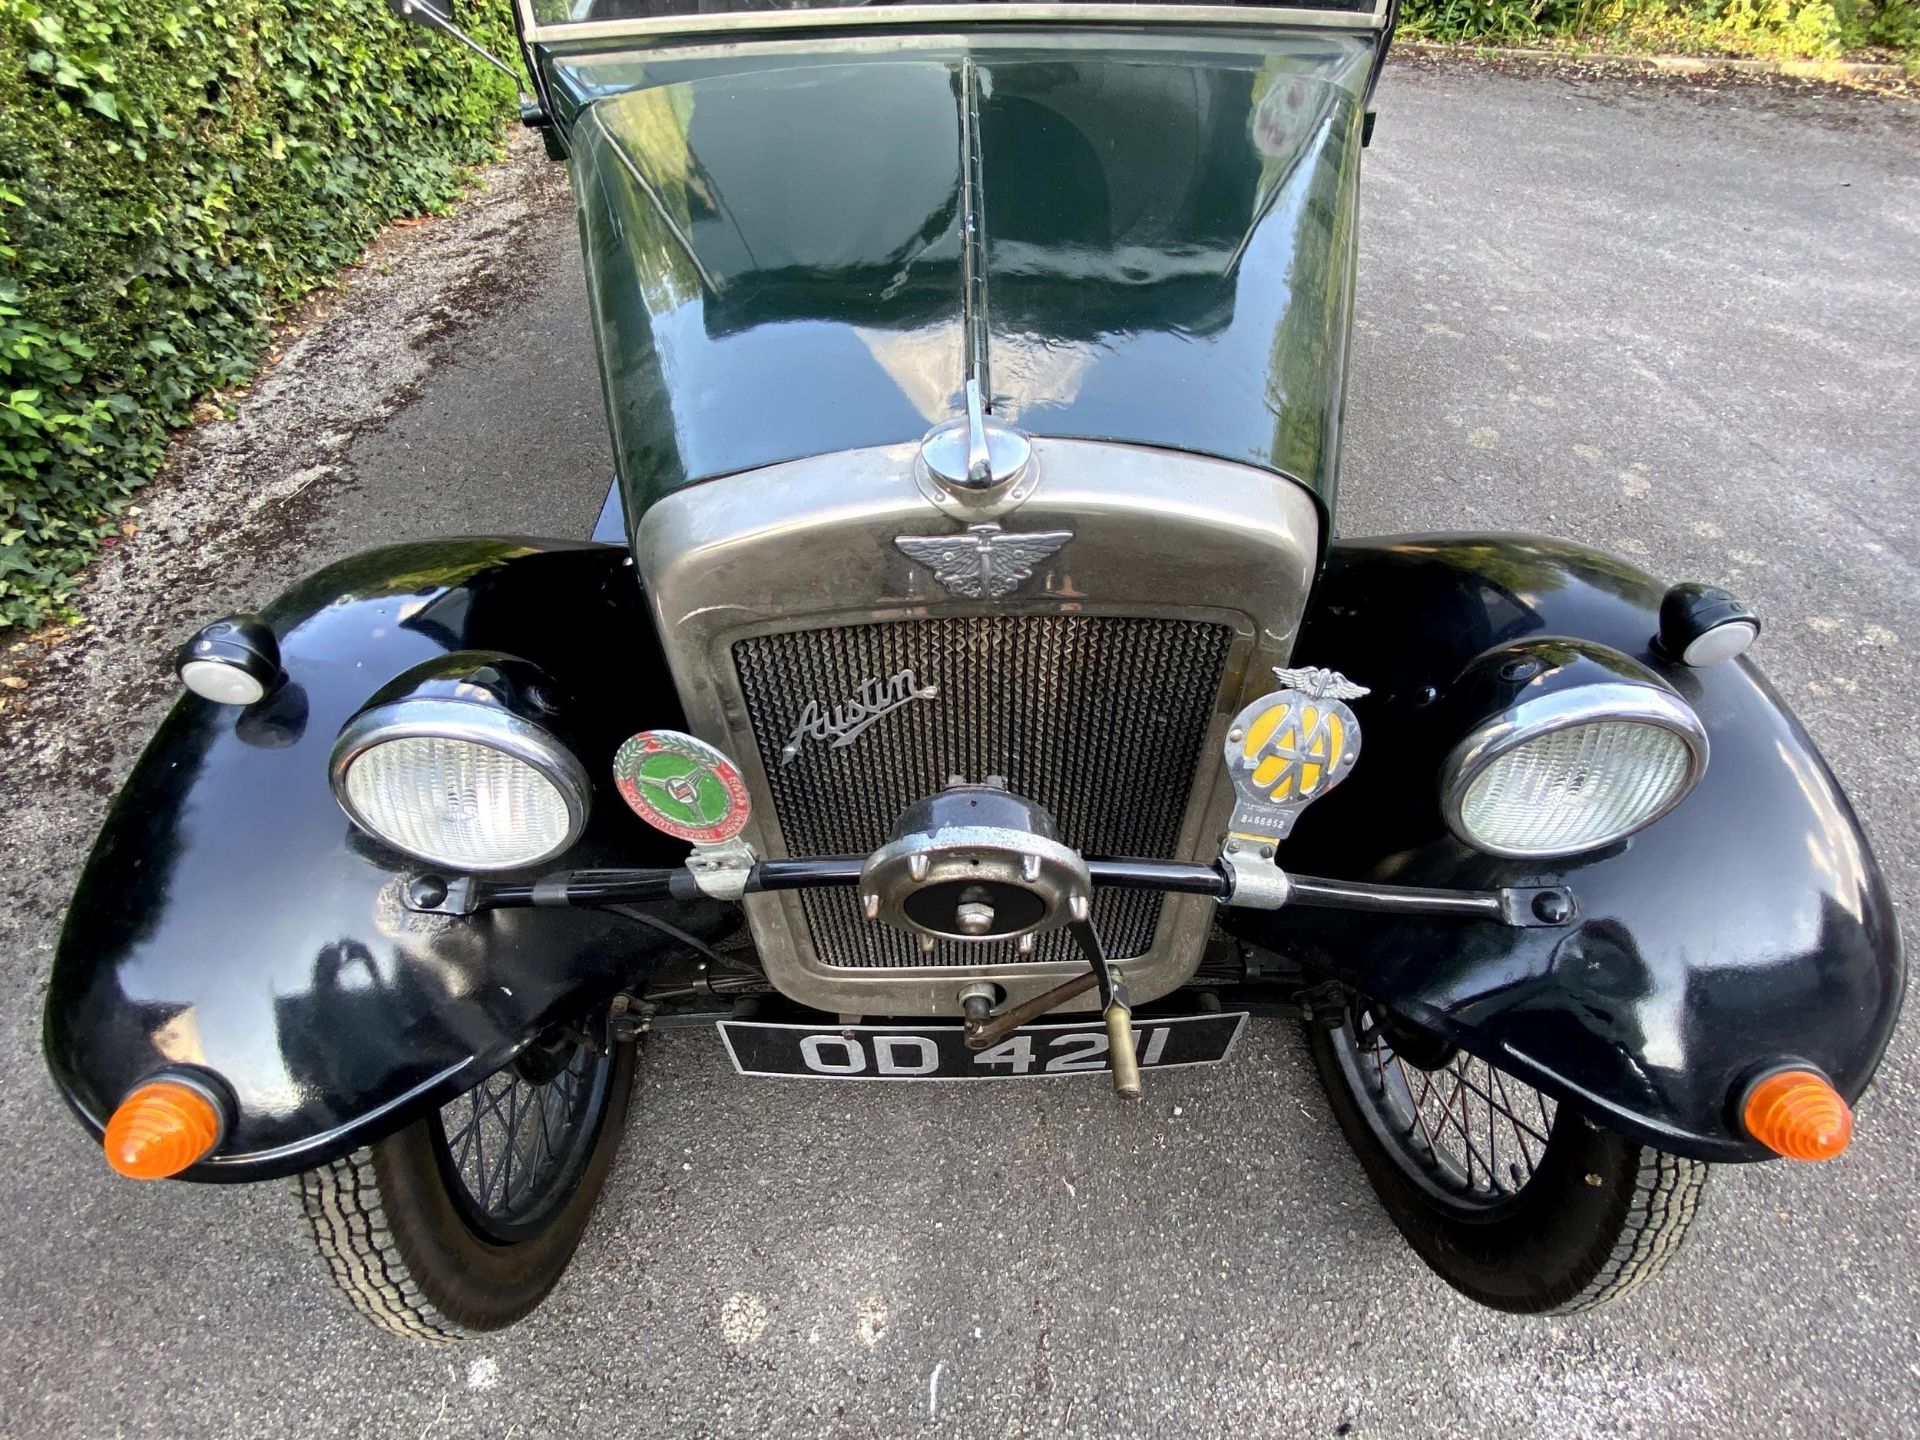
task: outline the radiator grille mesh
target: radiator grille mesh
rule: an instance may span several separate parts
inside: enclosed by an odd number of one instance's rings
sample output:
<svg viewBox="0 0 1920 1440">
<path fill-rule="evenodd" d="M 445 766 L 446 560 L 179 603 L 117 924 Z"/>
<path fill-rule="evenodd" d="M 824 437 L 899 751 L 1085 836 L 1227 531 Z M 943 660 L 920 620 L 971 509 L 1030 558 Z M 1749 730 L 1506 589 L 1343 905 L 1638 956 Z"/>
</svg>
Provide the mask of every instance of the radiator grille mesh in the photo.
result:
<svg viewBox="0 0 1920 1440">
<path fill-rule="evenodd" d="M 1172 858 L 1231 643 L 1230 627 L 1184 620 L 1048 615 L 953 617 L 786 633 L 737 641 L 733 658 L 787 848 L 792 855 L 864 854 L 884 843 L 899 812 L 956 774 L 977 781 L 996 773 L 1053 814 L 1063 841 L 1088 854 Z M 801 901 L 822 962 L 844 967 L 979 966 L 1018 962 L 1014 945 L 943 942 L 928 956 L 909 935 L 863 920 L 852 890 L 806 891 Z M 866 679 L 883 681 L 908 668 L 940 694 L 887 713 L 842 749 L 810 738 L 784 767 L 781 750 L 809 700 L 828 710 L 857 694 Z M 1152 944 L 1162 897 L 1144 892 L 1097 891 L 1093 916 L 1114 958 L 1143 954 Z M 1065 933 L 1042 938 L 1037 960 L 1078 959 Z"/>
</svg>

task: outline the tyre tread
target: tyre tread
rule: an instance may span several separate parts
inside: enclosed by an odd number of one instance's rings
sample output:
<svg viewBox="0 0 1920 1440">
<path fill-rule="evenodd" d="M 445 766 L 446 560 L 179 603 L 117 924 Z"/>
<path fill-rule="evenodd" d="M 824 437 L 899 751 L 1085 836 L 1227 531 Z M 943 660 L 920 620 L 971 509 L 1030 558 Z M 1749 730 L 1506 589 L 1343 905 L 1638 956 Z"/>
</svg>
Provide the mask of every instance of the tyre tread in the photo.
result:
<svg viewBox="0 0 1920 1440">
<path fill-rule="evenodd" d="M 292 1182 L 300 1203 L 304 1231 L 334 1288 L 367 1320 L 396 1336 L 444 1344 L 475 1333 L 448 1318 L 421 1292 L 398 1248 L 384 1214 L 371 1150 L 363 1149 L 295 1177 Z"/>
<path fill-rule="evenodd" d="M 1633 1191 L 1612 1250 L 1582 1288 L 1548 1313 L 1571 1314 L 1595 1310 L 1623 1297 L 1661 1273 L 1678 1252 L 1699 1210 L 1710 1167 L 1703 1163 L 1645 1146 L 1639 1149 L 1639 1162 Z"/>
</svg>

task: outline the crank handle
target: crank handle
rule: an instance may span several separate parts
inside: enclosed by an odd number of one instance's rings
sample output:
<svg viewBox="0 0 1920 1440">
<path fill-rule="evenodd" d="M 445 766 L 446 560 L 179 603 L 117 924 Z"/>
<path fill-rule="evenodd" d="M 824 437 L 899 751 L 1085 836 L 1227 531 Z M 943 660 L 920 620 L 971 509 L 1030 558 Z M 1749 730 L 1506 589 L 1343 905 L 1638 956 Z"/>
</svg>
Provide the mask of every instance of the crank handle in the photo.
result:
<svg viewBox="0 0 1920 1440">
<path fill-rule="evenodd" d="M 998 1015 L 982 1013 L 977 1016 L 969 1009 L 963 1031 L 964 1043 L 970 1051 L 982 1051 L 991 1048 L 1019 1029 L 1073 999 L 1096 987 L 1099 976 L 1089 971 Z"/>
<path fill-rule="evenodd" d="M 1141 1071 L 1135 1047 L 1131 1008 L 1123 985 L 1115 985 L 1113 999 L 1104 1012 L 1114 1093 L 1122 1099 L 1140 1101 L 1143 1093 Z"/>
</svg>

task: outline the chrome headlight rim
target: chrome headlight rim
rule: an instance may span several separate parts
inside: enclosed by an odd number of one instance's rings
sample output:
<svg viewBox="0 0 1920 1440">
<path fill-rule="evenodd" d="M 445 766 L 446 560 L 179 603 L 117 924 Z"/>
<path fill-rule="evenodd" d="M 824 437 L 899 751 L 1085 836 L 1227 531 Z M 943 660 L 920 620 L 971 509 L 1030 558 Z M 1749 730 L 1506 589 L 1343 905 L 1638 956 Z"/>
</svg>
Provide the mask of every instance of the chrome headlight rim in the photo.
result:
<svg viewBox="0 0 1920 1440">
<path fill-rule="evenodd" d="M 1441 809 L 1451 833 L 1475 850 L 1504 859 L 1535 860 L 1567 858 L 1606 848 L 1648 828 L 1673 811 L 1692 792 L 1705 771 L 1710 753 L 1707 731 L 1694 710 L 1679 695 L 1657 683 L 1603 679 L 1521 699 L 1476 725 L 1451 751 L 1441 771 Z M 1461 813 L 1471 785 L 1490 764 L 1526 744 L 1566 729 L 1611 722 L 1646 725 L 1669 731 L 1686 743 L 1690 768 L 1663 805 L 1631 824 L 1573 847 L 1515 847 L 1498 845 L 1471 832 Z"/>
<path fill-rule="evenodd" d="M 357 829 L 401 853 L 431 865 L 464 873 L 499 873 L 544 864 L 569 850 L 583 835 L 591 812 L 592 782 L 578 757 L 547 729 L 494 705 L 451 698 L 413 697 L 375 705 L 348 721 L 337 738 L 329 761 L 329 779 L 336 800 Z M 465 742 L 498 751 L 529 766 L 557 789 L 568 811 L 568 825 L 564 838 L 546 851 L 525 859 L 484 865 L 433 855 L 394 840 L 372 824 L 353 802 L 347 784 L 348 771 L 364 753 L 384 743 L 411 737 Z"/>
</svg>

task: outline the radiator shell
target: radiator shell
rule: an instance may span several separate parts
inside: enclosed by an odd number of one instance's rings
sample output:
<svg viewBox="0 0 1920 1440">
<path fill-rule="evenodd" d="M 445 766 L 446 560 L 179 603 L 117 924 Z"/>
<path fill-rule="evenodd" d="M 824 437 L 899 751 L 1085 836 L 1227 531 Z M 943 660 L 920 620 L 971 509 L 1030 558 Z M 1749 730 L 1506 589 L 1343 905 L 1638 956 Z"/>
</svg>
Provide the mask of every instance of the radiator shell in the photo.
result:
<svg viewBox="0 0 1920 1440">
<path fill-rule="evenodd" d="M 744 838 L 764 857 L 863 852 L 880 844 L 899 809 L 957 775 L 976 781 L 996 773 L 1052 811 L 1066 841 L 1088 853 L 1212 859 L 1231 806 L 1220 757 L 1227 721 L 1245 702 L 1276 687 L 1270 667 L 1287 663 L 1319 549 L 1319 512 L 1306 489 L 1265 471 L 1179 453 L 1086 441 L 1038 440 L 1038 484 L 1024 505 L 1000 521 L 1008 531 L 1071 531 L 1072 537 L 1011 594 L 988 600 L 957 597 L 894 541 L 957 531 L 914 482 L 914 444 L 850 452 L 715 480 L 675 494 L 646 513 L 635 540 L 638 562 L 689 727 L 739 760 L 756 808 Z M 1084 967 L 1055 941 L 1029 957 L 957 942 L 924 955 L 910 937 L 874 929 L 842 897 L 748 896 L 746 909 L 769 980 L 795 1001 L 829 1011 L 870 1015 L 954 1015 L 967 982 L 988 977 L 1017 1003 Z M 1198 964 L 1213 901 L 1182 895 L 1143 902 L 1102 896 L 1099 915 L 1136 999 L 1150 999 L 1183 984 Z M 938 700 L 906 700 L 840 746 L 805 736 L 789 762 L 782 754 L 808 701 L 830 712 L 897 665 L 941 686 Z"/>
</svg>

